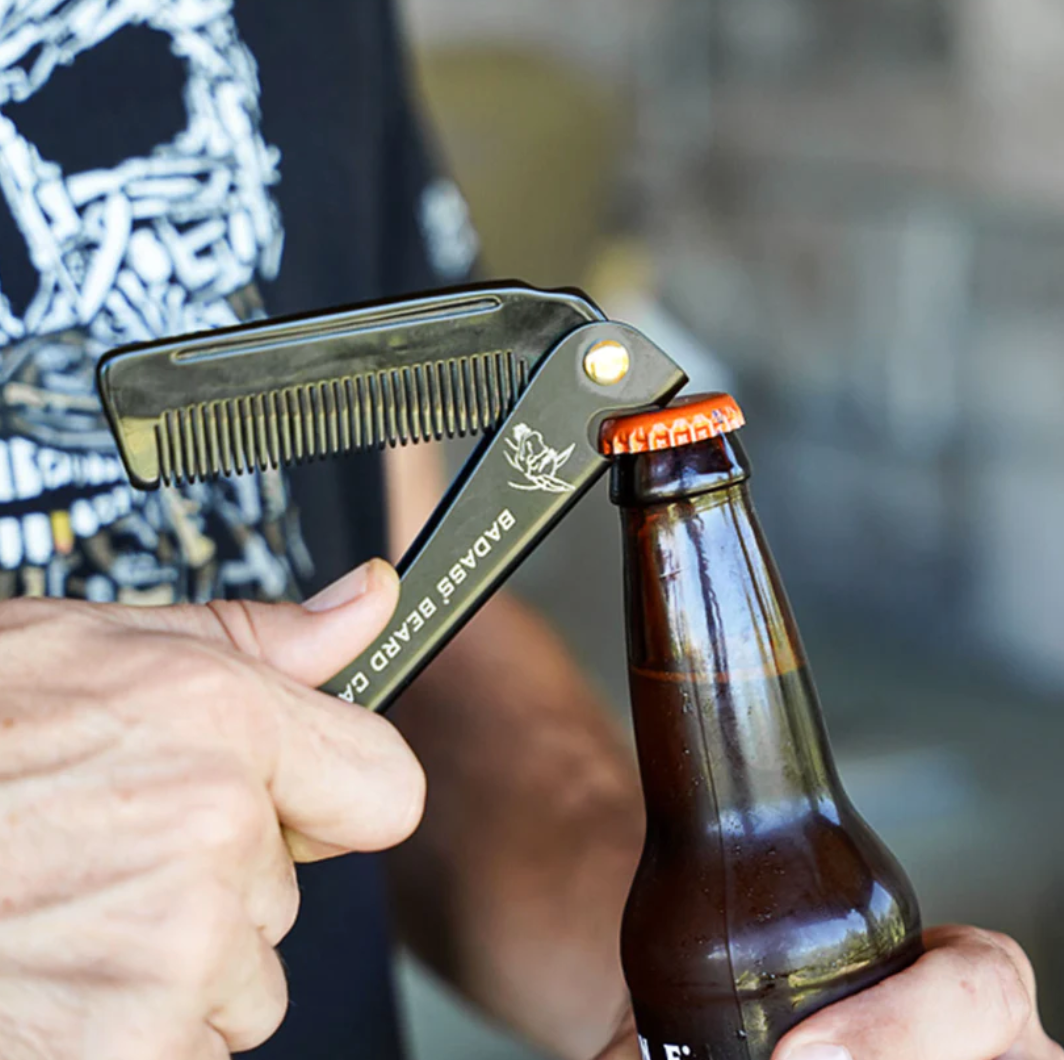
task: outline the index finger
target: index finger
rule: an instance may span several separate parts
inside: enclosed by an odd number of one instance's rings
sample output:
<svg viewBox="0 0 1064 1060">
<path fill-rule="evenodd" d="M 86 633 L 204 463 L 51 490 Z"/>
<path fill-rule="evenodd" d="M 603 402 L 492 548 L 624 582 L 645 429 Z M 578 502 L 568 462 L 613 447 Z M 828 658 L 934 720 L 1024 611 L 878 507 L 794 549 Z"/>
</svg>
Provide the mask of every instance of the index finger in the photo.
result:
<svg viewBox="0 0 1064 1060">
<path fill-rule="evenodd" d="M 399 731 L 383 717 L 325 694 L 300 688 L 289 684 L 287 701 L 281 704 L 279 731 L 268 786 L 295 860 L 306 861 L 348 851 L 373 851 L 392 846 L 407 838 L 420 821 L 425 799 L 425 779 L 422 767 Z"/>
</svg>

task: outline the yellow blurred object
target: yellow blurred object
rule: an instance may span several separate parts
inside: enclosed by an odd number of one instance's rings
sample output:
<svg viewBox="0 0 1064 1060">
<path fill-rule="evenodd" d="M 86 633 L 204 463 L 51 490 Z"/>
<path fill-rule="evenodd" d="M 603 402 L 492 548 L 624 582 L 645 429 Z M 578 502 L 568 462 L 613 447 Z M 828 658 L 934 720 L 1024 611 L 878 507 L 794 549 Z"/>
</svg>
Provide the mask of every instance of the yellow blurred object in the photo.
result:
<svg viewBox="0 0 1064 1060">
<path fill-rule="evenodd" d="M 582 284 L 596 256 L 616 187 L 618 162 L 629 111 L 621 97 L 590 76 L 549 58 L 511 47 L 470 46 L 426 49 L 415 57 L 420 90 L 442 143 L 446 161 L 467 199 L 483 250 L 483 269 L 489 276 L 519 278 L 544 287 Z"/>
<path fill-rule="evenodd" d="M 68 555 L 74 548 L 75 540 L 69 512 L 58 510 L 51 513 L 51 525 L 55 548 L 56 552 L 62 555 Z"/>
<path fill-rule="evenodd" d="M 657 290 L 655 269 L 651 252 L 645 243 L 632 237 L 619 237 L 602 242 L 586 276 L 586 290 L 607 314 L 614 315 L 614 306 L 630 304 L 633 300 L 652 298 Z"/>
</svg>

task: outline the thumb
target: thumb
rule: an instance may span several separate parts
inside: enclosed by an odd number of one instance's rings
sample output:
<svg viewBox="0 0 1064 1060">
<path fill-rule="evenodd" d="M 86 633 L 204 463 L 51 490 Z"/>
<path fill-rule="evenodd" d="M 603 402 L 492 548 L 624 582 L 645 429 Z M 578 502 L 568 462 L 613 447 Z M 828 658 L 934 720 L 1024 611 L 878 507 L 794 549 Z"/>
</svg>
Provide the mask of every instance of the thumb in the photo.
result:
<svg viewBox="0 0 1064 1060">
<path fill-rule="evenodd" d="M 377 558 L 353 570 L 304 603 L 261 603 L 239 600 L 155 608 L 109 607 L 124 623 L 142 628 L 222 642 L 309 687 L 319 686 L 357 657 L 380 633 L 398 605 L 399 579 L 393 567 Z"/>
</svg>

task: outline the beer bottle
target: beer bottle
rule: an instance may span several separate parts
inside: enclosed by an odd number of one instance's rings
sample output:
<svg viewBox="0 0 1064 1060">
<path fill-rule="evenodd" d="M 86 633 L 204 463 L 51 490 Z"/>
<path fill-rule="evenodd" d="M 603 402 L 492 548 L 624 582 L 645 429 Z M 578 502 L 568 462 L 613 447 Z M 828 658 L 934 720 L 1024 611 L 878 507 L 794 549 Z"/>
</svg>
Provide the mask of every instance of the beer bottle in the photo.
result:
<svg viewBox="0 0 1064 1060">
<path fill-rule="evenodd" d="M 768 1060 L 778 1040 L 805 1016 L 908 966 L 921 954 L 919 905 L 904 872 L 850 803 L 839 781 L 798 631 L 748 494 L 749 465 L 735 432 L 743 416 L 729 395 L 711 394 L 658 410 L 607 421 L 602 432 L 603 449 L 615 455 L 610 498 L 621 507 L 625 554 L 625 584 L 631 705 L 647 816 L 645 845 L 626 908 L 620 941 L 644 1060 Z"/>
</svg>

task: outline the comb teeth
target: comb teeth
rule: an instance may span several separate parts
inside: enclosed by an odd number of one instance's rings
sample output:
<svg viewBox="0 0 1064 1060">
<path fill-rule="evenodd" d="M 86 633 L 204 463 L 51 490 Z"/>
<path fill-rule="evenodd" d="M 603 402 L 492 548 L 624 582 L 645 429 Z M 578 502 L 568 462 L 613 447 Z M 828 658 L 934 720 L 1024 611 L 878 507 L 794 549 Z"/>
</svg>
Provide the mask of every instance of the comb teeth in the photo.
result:
<svg viewBox="0 0 1064 1060">
<path fill-rule="evenodd" d="M 346 452 L 471 435 L 496 426 L 510 412 L 527 383 L 528 364 L 509 352 L 493 352 L 277 389 L 254 395 L 191 405 L 165 411 L 155 428 L 161 480 L 168 485 L 295 464 Z"/>
</svg>

